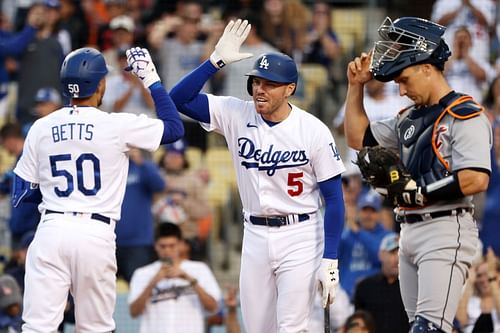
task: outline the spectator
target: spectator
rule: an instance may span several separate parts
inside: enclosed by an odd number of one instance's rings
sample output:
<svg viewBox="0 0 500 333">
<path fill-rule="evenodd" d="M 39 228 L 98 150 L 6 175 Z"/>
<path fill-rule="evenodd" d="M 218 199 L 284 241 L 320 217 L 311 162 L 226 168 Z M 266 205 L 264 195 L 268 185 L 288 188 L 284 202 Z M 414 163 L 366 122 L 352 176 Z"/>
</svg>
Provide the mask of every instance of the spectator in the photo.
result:
<svg viewBox="0 0 500 333">
<path fill-rule="evenodd" d="M 484 88 L 488 81 L 488 73 L 495 72 L 487 61 L 482 59 L 471 52 L 472 46 L 474 42 L 467 26 L 460 26 L 455 30 L 453 42 L 453 52 L 449 60 L 445 65 L 445 76 L 451 87 L 456 91 L 460 91 L 471 96 L 479 103 L 483 103 L 483 96 Z"/>
<path fill-rule="evenodd" d="M 500 332 L 500 292 L 499 275 L 500 268 L 499 261 L 490 247 L 484 259 L 470 269 L 469 275 L 464 292 L 457 311 L 457 317 L 466 333 Z"/>
<path fill-rule="evenodd" d="M 204 41 L 200 40 L 201 36 L 200 24 L 203 10 L 201 3 L 195 0 L 187 0 L 178 3 L 176 15 L 167 15 L 158 21 L 154 26 L 149 38 L 149 42 L 157 51 L 157 57 L 159 61 L 160 73 L 161 77 L 166 89 L 170 90 L 177 81 L 201 64 L 203 59 L 205 50 Z M 207 150 L 207 134 L 194 120 L 181 114 L 185 128 L 185 138 L 192 145 L 201 148 L 203 152 Z M 207 86 L 205 90 L 209 90 Z"/>
<path fill-rule="evenodd" d="M 339 40 L 336 34 L 332 29 L 331 24 L 332 20 L 331 15 L 331 9 L 329 3 L 326 1 L 316 1 L 313 7 L 313 14 L 311 22 L 307 30 L 306 44 L 304 50 L 303 63 L 313 63 L 322 65 L 327 69 L 331 82 L 335 81 L 334 78 L 333 66 L 334 62 L 338 60 L 341 55 L 341 48 Z"/>
<path fill-rule="evenodd" d="M 38 90 L 35 96 L 35 104 L 32 113 L 37 119 L 44 117 L 49 114 L 58 109 L 62 106 L 61 96 L 59 92 L 55 89 L 50 87 L 45 87 Z M 23 126 L 22 132 L 25 137 L 29 129 L 33 123 L 29 122 Z"/>
<path fill-rule="evenodd" d="M 491 84 L 485 100 L 485 105 L 488 109 L 493 131 L 493 148 L 491 151 L 491 164 L 492 170 L 488 188 L 486 195 L 479 234 L 485 249 L 492 247 L 497 256 L 500 255 L 500 237 L 497 236 L 500 234 L 500 210 L 497 205 L 500 199 L 500 111 L 500 76 L 497 76 Z"/>
<path fill-rule="evenodd" d="M 306 40 L 307 23 L 309 13 L 308 8 L 303 5 L 301 1 L 297 0 L 264 0 L 261 14 L 263 26 L 262 27 L 262 35 L 264 39 L 280 51 L 292 57 L 296 63 L 301 63 Z"/>
<path fill-rule="evenodd" d="M 165 189 L 165 181 L 157 166 L 151 161 L 144 156 L 142 151 L 136 148 L 131 148 L 129 152 L 129 165 L 126 189 L 121 211 L 121 218 L 115 229 L 116 234 L 117 252 L 117 261 L 118 275 L 123 277 L 129 283 L 133 273 L 138 268 L 146 265 L 154 261 L 153 233 L 154 225 L 153 215 L 151 211 L 153 195 L 162 191 Z"/>
<path fill-rule="evenodd" d="M 154 206 L 153 210 L 156 217 L 160 222 L 170 222 L 178 224 L 182 230 L 185 239 L 189 242 L 191 249 L 191 257 L 195 260 L 203 260 L 207 259 L 207 242 L 208 234 L 201 234 L 201 222 L 211 215 L 211 211 L 206 194 L 206 187 L 198 176 L 191 171 L 185 155 L 187 147 L 186 142 L 182 139 L 173 143 L 165 145 L 165 152 L 160 162 L 160 167 L 164 170 L 167 186 L 164 195 L 158 199 Z"/>
<path fill-rule="evenodd" d="M 121 16 L 126 14 L 127 10 L 127 0 L 106 0 L 103 1 L 105 5 L 106 21 L 101 23 L 98 28 L 98 44 L 100 51 L 104 52 L 113 46 L 114 43 L 113 38 L 114 33 L 112 28 L 110 24 L 113 19 Z"/>
<path fill-rule="evenodd" d="M 399 272 L 398 263 L 399 236 L 395 233 L 390 233 L 385 236 L 380 244 L 379 257 L 381 264 L 381 272 L 369 276 L 359 282 L 355 289 L 353 302 L 356 310 L 364 310 L 372 314 L 376 327 L 376 332 L 408 332 L 410 327 L 407 315 L 402 301 L 398 276 Z"/>
<path fill-rule="evenodd" d="M 29 123 L 35 120 L 36 116 L 32 114 L 35 103 L 36 92 L 41 88 L 46 87 L 52 87 L 59 91 L 61 87 L 59 74 L 64 54 L 62 45 L 58 37 L 58 30 L 55 24 L 54 20 L 44 20 L 43 24 L 36 34 L 36 38 L 31 42 L 21 58 L 18 74 L 18 82 L 17 119 L 22 125 Z M 40 7 L 43 12 L 44 17 L 53 10 L 50 5 L 40 4 L 35 4 L 34 7 Z M 43 58 L 43 64 L 39 62 Z M 53 3 L 47 0 L 47 3 Z"/>
<path fill-rule="evenodd" d="M 112 44 L 103 52 L 103 56 L 104 56 L 108 65 L 113 68 L 115 73 L 122 73 L 124 69 L 127 65 L 125 61 L 125 65 L 119 61 L 119 56 L 124 55 L 125 50 L 133 46 L 135 40 L 134 36 L 135 30 L 135 24 L 132 18 L 126 15 L 121 15 L 112 19 L 109 25 L 111 32 L 110 36 Z"/>
<path fill-rule="evenodd" d="M 68 54 L 73 48 L 71 41 L 71 37 L 70 33 L 66 29 L 62 27 L 61 22 L 61 5 L 60 0 L 44 0 L 43 3 L 45 3 L 46 9 L 46 14 L 45 18 L 47 22 L 47 26 L 51 28 L 52 35 L 56 36 L 58 40 L 62 47 L 64 55 Z"/>
<path fill-rule="evenodd" d="M 117 63 L 116 65 L 117 71 L 107 78 L 106 93 L 103 99 L 103 110 L 110 112 L 121 112 L 137 114 L 145 114 L 150 117 L 154 117 L 154 105 L 153 100 L 148 90 L 144 86 L 139 78 L 138 78 L 130 72 L 122 69 L 127 68 L 127 60 L 125 50 L 119 50 L 117 54 Z"/>
<path fill-rule="evenodd" d="M 339 333 L 374 333 L 376 332 L 375 328 L 375 324 L 373 318 L 370 313 L 360 310 L 359 311 L 355 311 L 352 315 L 348 317 L 345 323 L 343 328 Z"/>
<path fill-rule="evenodd" d="M 7 274 L 0 276 L 0 333 L 20 333 L 22 322 L 21 316 L 22 302 L 22 294 L 16 280 Z"/>
<path fill-rule="evenodd" d="M 0 61 L 2 64 L 0 67 L 0 118 L 4 118 L 7 112 L 8 103 L 7 99 L 9 76 L 7 69 L 5 65 L 5 61 L 8 56 L 18 56 L 22 54 L 31 40 L 35 37 L 37 30 L 42 26 L 44 18 L 43 8 L 40 6 L 33 6 L 27 14 L 26 25 L 21 32 L 14 34 L 4 30 L 0 30 Z"/>
<path fill-rule="evenodd" d="M 159 260 L 135 271 L 130 284 L 129 301 L 129 309 L 132 317 L 142 316 L 140 326 L 140 333 L 170 332 L 199 333 L 204 332 L 204 316 L 206 312 L 215 312 L 217 308 L 217 301 L 222 297 L 220 289 L 209 267 L 203 263 L 179 258 L 179 244 L 182 238 L 181 230 L 177 225 L 170 223 L 162 223 L 157 226 L 155 237 L 155 249 Z"/>
<path fill-rule="evenodd" d="M 357 210 L 353 215 L 353 212 L 346 209 L 346 219 L 347 227 L 344 231 L 341 237 L 339 249 L 339 258 L 340 284 L 352 300 L 355 285 L 360 279 L 380 271 L 380 261 L 378 257 L 379 247 L 383 238 L 389 231 L 385 229 L 380 220 L 380 216 L 381 202 L 380 195 L 373 191 L 369 191 L 360 196 L 357 203 Z"/>
<path fill-rule="evenodd" d="M 22 294 L 24 291 L 24 283 L 25 269 L 26 257 L 28 248 L 32 241 L 35 235 L 35 231 L 28 231 L 23 235 L 12 253 L 11 264 L 5 267 L 4 271 L 15 279 L 19 286 Z"/>
<path fill-rule="evenodd" d="M 439 24 L 446 26 L 447 28 L 443 37 L 448 45 L 453 47 L 453 37 L 456 29 L 461 26 L 467 26 L 469 29 L 474 41 L 471 52 L 477 60 L 489 61 L 490 53 L 490 39 L 489 32 L 495 21 L 495 0 L 436 0 L 433 6 L 431 16 L 431 20 Z M 457 50 L 451 49 L 452 54 Z"/>
<path fill-rule="evenodd" d="M 80 5 L 80 1 L 76 0 L 60 0 L 61 7 L 60 8 L 60 27 L 65 30 L 70 34 L 70 44 L 73 49 L 84 47 L 86 45 L 88 38 L 88 30 L 89 28 L 82 9 Z"/>
<path fill-rule="evenodd" d="M 9 221 L 9 227 L 11 234 L 11 244 L 13 248 L 16 248 L 23 235 L 30 230 L 35 230 L 40 219 L 40 213 L 38 210 L 38 204 L 34 203 L 26 203 L 26 205 L 21 208 L 17 208 L 11 207 L 11 215 Z M 14 155 L 17 161 L 21 156 L 24 144 L 24 137 L 21 126 L 16 123 L 6 123 L 0 130 L 0 144 L 9 154 Z M 13 175 L 11 169 L 6 175 L 3 186 L 2 186 L 7 195 L 11 193 Z"/>
</svg>

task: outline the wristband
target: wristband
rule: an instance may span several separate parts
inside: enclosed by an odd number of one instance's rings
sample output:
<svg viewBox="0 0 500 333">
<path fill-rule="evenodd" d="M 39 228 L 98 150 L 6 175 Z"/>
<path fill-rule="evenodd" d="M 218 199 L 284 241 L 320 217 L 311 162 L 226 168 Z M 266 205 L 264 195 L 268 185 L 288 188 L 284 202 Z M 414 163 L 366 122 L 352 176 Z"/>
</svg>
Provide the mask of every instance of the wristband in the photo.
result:
<svg viewBox="0 0 500 333">
<path fill-rule="evenodd" d="M 428 201 L 433 202 L 439 201 L 445 199 L 457 199 L 465 197 L 461 190 L 459 182 L 457 173 L 453 171 L 453 174 L 440 180 L 430 184 L 426 185 L 423 189 L 423 193 L 425 197 Z"/>
</svg>

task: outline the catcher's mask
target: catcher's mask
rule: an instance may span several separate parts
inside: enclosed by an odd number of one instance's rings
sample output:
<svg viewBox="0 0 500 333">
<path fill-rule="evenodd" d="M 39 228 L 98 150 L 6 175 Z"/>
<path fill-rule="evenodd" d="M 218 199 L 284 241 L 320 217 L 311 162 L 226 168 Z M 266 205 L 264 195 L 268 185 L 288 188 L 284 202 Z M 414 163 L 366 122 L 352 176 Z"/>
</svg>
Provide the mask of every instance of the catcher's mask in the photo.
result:
<svg viewBox="0 0 500 333">
<path fill-rule="evenodd" d="M 253 77 L 259 77 L 270 81 L 287 84 L 291 83 L 295 83 L 295 88 L 292 94 L 294 94 L 297 86 L 298 76 L 297 66 L 296 65 L 292 58 L 285 54 L 281 53 L 267 53 L 260 55 L 254 64 L 253 69 L 245 75 L 248 76 L 247 85 L 247 91 L 252 97 L 252 85 Z"/>
<path fill-rule="evenodd" d="M 451 53 L 448 46 L 442 38 L 446 28 L 431 21 L 415 17 L 402 17 L 393 21 L 388 16 L 379 28 L 378 32 L 381 39 L 375 43 L 370 66 L 370 70 L 377 81 L 387 82 L 392 80 L 398 76 L 404 69 L 410 66 L 423 63 L 429 63 L 434 65 L 441 70 L 444 70 L 444 65 Z"/>
<path fill-rule="evenodd" d="M 102 54 L 97 49 L 87 47 L 85 48 L 81 48 L 71 52 L 64 59 L 60 72 L 60 77 L 63 88 L 63 95 L 67 97 L 76 98 L 83 98 L 92 96 L 97 89 L 99 83 L 108 72 L 108 67 Z"/>
</svg>

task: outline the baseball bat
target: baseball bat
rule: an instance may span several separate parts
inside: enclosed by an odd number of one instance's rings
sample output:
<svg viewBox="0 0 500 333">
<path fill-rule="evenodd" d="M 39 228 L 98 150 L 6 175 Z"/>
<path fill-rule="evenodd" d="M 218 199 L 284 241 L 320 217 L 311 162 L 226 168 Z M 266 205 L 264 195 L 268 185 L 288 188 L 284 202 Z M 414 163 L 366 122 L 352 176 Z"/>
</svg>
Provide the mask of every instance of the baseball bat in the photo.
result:
<svg viewBox="0 0 500 333">
<path fill-rule="evenodd" d="M 330 333 L 330 304 L 326 304 L 328 305 L 324 308 L 324 333 Z"/>
</svg>

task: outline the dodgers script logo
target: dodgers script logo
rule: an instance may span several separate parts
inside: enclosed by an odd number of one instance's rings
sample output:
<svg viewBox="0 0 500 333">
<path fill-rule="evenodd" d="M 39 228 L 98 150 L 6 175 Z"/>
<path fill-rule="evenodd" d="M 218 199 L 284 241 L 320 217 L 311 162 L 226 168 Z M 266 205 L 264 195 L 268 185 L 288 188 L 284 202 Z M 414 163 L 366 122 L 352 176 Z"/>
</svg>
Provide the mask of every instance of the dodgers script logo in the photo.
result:
<svg viewBox="0 0 500 333">
<path fill-rule="evenodd" d="M 304 150 L 287 151 L 275 150 L 274 145 L 271 144 L 266 150 L 262 149 L 256 147 L 254 142 L 250 139 L 245 137 L 238 138 L 238 146 L 239 148 L 238 155 L 245 160 L 240 163 L 247 169 L 256 168 L 260 171 L 266 171 L 268 176 L 273 176 L 277 169 L 290 168 L 307 164 L 309 161 Z"/>
</svg>

